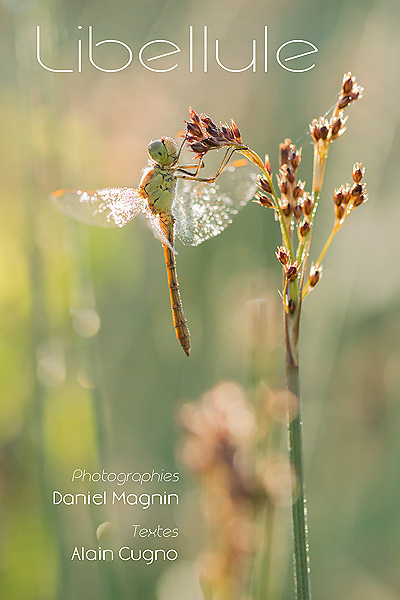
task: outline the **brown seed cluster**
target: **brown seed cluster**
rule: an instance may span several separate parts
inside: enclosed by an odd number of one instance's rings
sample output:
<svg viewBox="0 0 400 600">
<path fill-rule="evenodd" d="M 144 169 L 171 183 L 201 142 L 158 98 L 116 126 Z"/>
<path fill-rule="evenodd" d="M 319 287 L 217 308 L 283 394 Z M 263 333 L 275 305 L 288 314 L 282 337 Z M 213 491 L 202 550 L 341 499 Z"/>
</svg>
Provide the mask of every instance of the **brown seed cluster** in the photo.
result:
<svg viewBox="0 0 400 600">
<path fill-rule="evenodd" d="M 310 131 L 313 141 L 321 145 L 328 144 L 343 134 L 345 130 L 345 124 L 348 117 L 344 117 L 344 109 L 357 100 L 362 97 L 363 88 L 357 84 L 354 76 L 350 72 L 344 75 L 339 97 L 330 120 L 328 121 L 324 116 L 313 120 L 310 126 Z"/>
<path fill-rule="evenodd" d="M 278 179 L 278 184 L 281 194 L 281 206 L 283 215 L 290 221 L 293 216 L 300 241 L 307 237 L 311 230 L 311 224 L 309 218 L 312 213 L 314 205 L 310 195 L 304 192 L 306 182 L 297 180 L 297 171 L 301 161 L 301 149 L 296 149 L 294 144 L 292 144 L 290 139 L 286 139 L 279 147 L 279 155 L 280 169 Z"/>
<path fill-rule="evenodd" d="M 367 201 L 368 197 L 366 191 L 366 184 L 362 181 L 365 171 L 360 163 L 354 163 L 352 174 L 353 181 L 352 185 L 348 183 L 335 189 L 333 199 L 334 203 L 335 221 L 339 223 L 343 221 L 350 213 L 354 208 L 359 206 Z"/>
<path fill-rule="evenodd" d="M 285 268 L 285 272 L 287 280 L 291 282 L 296 280 L 295 279 L 298 277 L 299 271 L 300 266 L 296 260 L 294 263 L 287 263 L 284 268 Z"/>
<path fill-rule="evenodd" d="M 364 89 L 363 87 L 356 83 L 356 78 L 349 72 L 344 75 L 343 79 L 342 86 L 337 105 L 337 109 L 338 111 L 342 110 L 348 106 L 355 101 L 362 97 Z"/>
<path fill-rule="evenodd" d="M 230 125 L 221 123 L 218 127 L 211 118 L 204 114 L 197 114 L 190 106 L 189 110 L 190 114 L 190 121 L 186 121 L 186 128 L 185 135 L 188 144 L 197 157 L 203 157 L 209 150 L 227 147 L 232 147 L 236 149 L 245 149 L 246 147 L 242 141 L 241 134 L 233 118 Z"/>
<path fill-rule="evenodd" d="M 314 288 L 320 280 L 322 276 L 322 272 L 323 270 L 322 265 L 312 263 L 309 274 L 309 284 L 311 288 Z"/>
</svg>

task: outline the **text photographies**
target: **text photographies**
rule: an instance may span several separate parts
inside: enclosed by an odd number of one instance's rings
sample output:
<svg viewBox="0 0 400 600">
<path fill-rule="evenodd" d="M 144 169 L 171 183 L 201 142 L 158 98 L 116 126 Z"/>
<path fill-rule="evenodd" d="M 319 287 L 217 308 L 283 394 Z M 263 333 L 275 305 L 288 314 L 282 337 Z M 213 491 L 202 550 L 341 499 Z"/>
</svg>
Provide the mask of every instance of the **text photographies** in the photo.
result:
<svg viewBox="0 0 400 600">
<path fill-rule="evenodd" d="M 191 73 L 198 69 L 207 74 L 211 62 L 215 62 L 218 68 L 233 73 L 239 73 L 247 71 L 255 72 L 261 68 L 267 74 L 269 63 L 268 26 L 264 26 L 263 41 L 252 39 L 249 54 L 251 58 L 249 63 L 247 56 L 243 60 L 245 66 L 234 64 L 238 59 L 229 57 L 222 61 L 220 39 L 215 39 L 212 43 L 209 35 L 208 26 L 203 26 L 201 33 L 202 46 L 200 57 L 195 49 L 194 44 L 195 37 L 199 33 L 193 26 L 189 26 L 187 43 L 182 47 L 172 41 L 164 39 L 154 39 L 141 46 L 137 54 L 138 63 L 147 70 L 157 73 L 171 72 L 180 67 L 186 68 Z M 110 73 L 122 71 L 128 68 L 134 60 L 134 53 L 131 47 L 123 41 L 115 39 L 107 39 L 94 42 L 93 26 L 88 26 L 87 37 L 87 46 L 81 37 L 77 40 L 77 58 L 69 64 L 70 68 L 55 68 L 56 65 L 49 66 L 49 60 L 45 56 L 42 48 L 43 38 L 47 33 L 42 31 L 41 26 L 37 24 L 36 31 L 36 57 L 40 66 L 46 70 L 55 73 L 81 73 L 86 66 L 85 61 L 87 55 L 90 66 L 100 71 Z M 296 73 L 302 73 L 312 69 L 316 66 L 312 61 L 312 55 L 318 52 L 318 48 L 311 42 L 303 39 L 295 39 L 283 42 L 275 52 L 275 58 L 279 66 L 288 71 Z M 125 62 L 114 68 L 105 68 L 96 61 L 94 49 L 105 44 L 111 45 L 110 53 L 117 47 L 123 48 Z M 295 62 L 309 55 L 308 64 Z M 184 58 L 179 61 L 176 56 L 182 53 Z M 78 30 L 83 30 L 83 26 L 77 25 Z"/>
</svg>

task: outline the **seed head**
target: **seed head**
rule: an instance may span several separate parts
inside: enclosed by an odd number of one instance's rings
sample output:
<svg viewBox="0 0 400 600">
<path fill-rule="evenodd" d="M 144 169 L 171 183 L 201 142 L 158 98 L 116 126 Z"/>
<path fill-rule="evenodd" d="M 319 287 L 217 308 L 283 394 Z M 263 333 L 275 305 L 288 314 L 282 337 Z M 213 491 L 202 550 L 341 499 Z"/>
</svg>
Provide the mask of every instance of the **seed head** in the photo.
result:
<svg viewBox="0 0 400 600">
<path fill-rule="evenodd" d="M 275 208 L 275 207 L 272 201 L 268 196 L 261 194 L 258 196 L 257 196 L 255 200 L 252 201 L 259 204 L 262 206 L 269 208 Z"/>
<path fill-rule="evenodd" d="M 320 128 L 320 136 L 322 140 L 326 140 L 327 136 L 328 136 L 329 130 L 328 126 L 324 125 L 323 124 Z"/>
<path fill-rule="evenodd" d="M 311 226 L 308 220 L 304 220 L 304 221 L 301 226 L 299 232 L 300 230 L 300 234 L 302 237 L 306 237 L 309 233 L 311 229 Z"/>
<path fill-rule="evenodd" d="M 342 204 L 338 206 L 336 204 L 335 207 L 335 215 L 336 219 L 340 221 L 343 217 L 346 209 L 345 205 Z"/>
<path fill-rule="evenodd" d="M 363 168 L 361 163 L 355 163 L 353 167 L 352 175 L 354 183 L 360 183 L 366 170 Z"/>
<path fill-rule="evenodd" d="M 297 150 L 296 149 L 294 144 L 292 144 L 290 139 L 285 139 L 285 141 L 279 145 L 279 164 L 281 169 L 285 165 L 292 168 L 294 172 L 297 170 L 301 160 L 301 149 Z"/>
<path fill-rule="evenodd" d="M 353 200 L 353 203 L 354 207 L 361 206 L 359 205 L 363 204 L 368 200 L 368 196 L 367 195 L 362 193 L 363 194 L 361 194 Z"/>
<path fill-rule="evenodd" d="M 352 90 L 353 86 L 355 82 L 355 77 L 349 72 L 343 76 L 342 90 L 342 94 L 344 95 L 348 95 Z"/>
<path fill-rule="evenodd" d="M 275 254 L 280 263 L 284 266 L 288 263 L 289 259 L 289 256 L 286 249 L 282 246 L 278 246 L 276 251 Z"/>
<path fill-rule="evenodd" d="M 293 145 L 293 152 L 291 158 L 291 164 L 294 171 L 298 171 L 297 170 L 301 161 L 301 148 L 297 150 L 296 151 Z"/>
<path fill-rule="evenodd" d="M 304 195 L 303 202 L 303 210 L 305 215 L 309 216 L 312 212 L 314 207 L 314 203 L 310 195 L 308 193 Z"/>
<path fill-rule="evenodd" d="M 293 281 L 297 278 L 299 271 L 299 265 L 297 261 L 293 262 L 295 263 L 289 263 L 285 265 L 285 269 L 286 277 L 289 282 Z"/>
<path fill-rule="evenodd" d="M 288 165 L 287 164 L 285 169 L 285 165 L 283 168 L 286 173 L 286 176 L 289 183 L 293 185 L 295 182 L 295 174 L 293 169 Z"/>
<path fill-rule="evenodd" d="M 329 124 L 327 120 L 322 117 L 318 119 L 314 119 L 310 126 L 310 132 L 314 142 L 318 142 L 320 140 L 326 140 L 329 132 Z"/>
<path fill-rule="evenodd" d="M 344 196 L 343 191 L 343 187 L 342 185 L 339 189 L 335 189 L 334 194 L 334 202 L 336 206 L 340 206 L 342 204 Z"/>
<path fill-rule="evenodd" d="M 345 74 L 343 78 L 342 87 L 339 95 L 339 99 L 336 108 L 336 112 L 342 110 L 348 106 L 353 102 L 362 97 L 363 89 L 361 86 L 356 83 L 356 78 L 350 73 Z"/>
<path fill-rule="evenodd" d="M 343 123 L 341 118 L 340 117 L 336 117 L 331 120 L 330 128 L 331 130 L 331 140 L 332 140 L 338 137 L 342 131 L 342 127 Z"/>
<path fill-rule="evenodd" d="M 278 177 L 278 186 L 280 190 L 283 195 L 287 195 L 289 190 L 289 185 L 287 179 L 282 176 L 280 177 Z"/>
<path fill-rule="evenodd" d="M 355 183 L 351 189 L 351 196 L 354 198 L 360 196 L 363 191 L 365 184 Z"/>
<path fill-rule="evenodd" d="M 282 211 L 285 216 L 288 217 L 292 214 L 293 210 L 293 207 L 291 203 L 289 202 L 287 202 L 282 205 Z"/>
<path fill-rule="evenodd" d="M 240 131 L 236 124 L 232 119 L 230 125 L 221 123 L 218 127 L 209 116 L 205 114 L 199 114 L 190 107 L 189 110 L 191 120 L 186 122 L 186 129 L 185 136 L 192 151 L 198 156 L 202 156 L 210 150 L 230 146 L 239 149 L 243 149 L 247 148 L 242 141 Z"/>
<path fill-rule="evenodd" d="M 303 208 L 300 204 L 296 204 L 294 207 L 293 211 L 295 219 L 297 223 L 299 222 L 303 214 Z"/>
<path fill-rule="evenodd" d="M 263 191 L 269 194 L 272 193 L 271 187 L 267 179 L 266 179 L 259 175 L 258 182 Z"/>
<path fill-rule="evenodd" d="M 349 185 L 349 184 L 344 185 L 341 185 L 339 189 L 335 189 L 333 198 L 336 206 L 340 206 L 342 203 L 345 207 L 348 204 L 352 196 L 351 189 Z"/>
<path fill-rule="evenodd" d="M 309 274 L 309 284 L 311 288 L 314 288 L 322 277 L 322 265 L 312 263 Z"/>
<path fill-rule="evenodd" d="M 300 182 L 300 181 L 294 186 L 293 191 L 293 197 L 296 201 L 297 200 L 302 196 L 304 190 L 305 184 L 305 182 Z"/>
</svg>

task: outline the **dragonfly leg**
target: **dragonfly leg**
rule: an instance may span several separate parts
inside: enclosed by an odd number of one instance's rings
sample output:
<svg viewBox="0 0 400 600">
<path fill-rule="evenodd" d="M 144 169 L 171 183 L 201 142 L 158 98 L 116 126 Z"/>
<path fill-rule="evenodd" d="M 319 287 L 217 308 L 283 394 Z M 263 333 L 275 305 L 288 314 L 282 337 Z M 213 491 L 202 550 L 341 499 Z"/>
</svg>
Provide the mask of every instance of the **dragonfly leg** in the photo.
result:
<svg viewBox="0 0 400 600">
<path fill-rule="evenodd" d="M 187 140 L 187 136 L 186 134 L 182 142 L 177 155 L 176 160 L 175 158 L 174 164 L 176 164 L 179 160 L 181 153 L 185 144 Z"/>
<path fill-rule="evenodd" d="M 197 177 L 198 174 L 201 168 L 205 167 L 204 163 L 200 157 L 199 163 L 197 164 L 182 165 L 177 167 L 176 170 L 178 173 L 182 173 L 196 177 Z M 187 169 L 196 169 L 196 171 L 193 176 L 189 171 L 188 173 Z"/>
<path fill-rule="evenodd" d="M 228 164 L 230 159 L 235 151 L 235 148 L 228 148 L 226 152 L 223 160 L 217 172 L 214 177 L 206 178 L 201 178 L 197 176 L 197 174 L 193 175 L 183 175 L 177 174 L 178 179 L 179 178 L 197 181 L 202 182 L 214 183 L 216 180 Z M 198 173 L 199 168 L 197 172 Z"/>
</svg>

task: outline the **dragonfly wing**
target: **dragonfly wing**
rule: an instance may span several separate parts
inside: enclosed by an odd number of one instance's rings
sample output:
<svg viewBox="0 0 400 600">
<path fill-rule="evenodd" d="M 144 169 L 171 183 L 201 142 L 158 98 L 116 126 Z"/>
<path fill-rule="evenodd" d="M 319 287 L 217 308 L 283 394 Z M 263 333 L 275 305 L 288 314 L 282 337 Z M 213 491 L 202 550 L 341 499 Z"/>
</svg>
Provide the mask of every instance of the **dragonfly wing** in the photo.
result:
<svg viewBox="0 0 400 600">
<path fill-rule="evenodd" d="M 122 227 L 138 215 L 144 213 L 148 210 L 146 201 L 135 188 L 107 188 L 92 192 L 77 190 L 58 190 L 52 194 L 52 198 L 59 210 L 65 214 L 83 223 L 105 227 Z"/>
<path fill-rule="evenodd" d="M 178 180 L 177 193 L 173 204 L 172 211 L 176 221 L 175 225 L 177 235 L 183 243 L 196 246 L 224 231 L 241 208 L 253 198 L 257 188 L 254 168 L 246 161 L 245 166 L 228 166 L 222 173 L 215 182 L 211 184 L 182 179 Z"/>
<path fill-rule="evenodd" d="M 105 227 L 122 227 L 136 217 L 144 217 L 146 223 L 152 230 L 155 237 L 175 252 L 164 231 L 158 215 L 152 213 L 145 198 L 139 194 L 138 190 L 131 188 L 107 188 L 92 192 L 77 190 L 58 190 L 52 194 L 52 198 L 59 210 L 65 214 L 83 223 Z"/>
<path fill-rule="evenodd" d="M 161 220 L 161 215 L 152 213 L 150 210 L 147 210 L 145 214 L 146 217 L 155 237 L 160 240 L 162 244 L 166 246 L 175 254 L 178 254 L 170 241 L 169 241 L 168 237 L 168 233 L 164 225 Z"/>
</svg>

